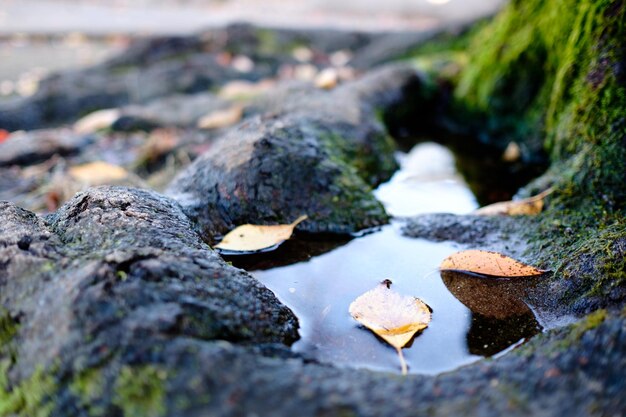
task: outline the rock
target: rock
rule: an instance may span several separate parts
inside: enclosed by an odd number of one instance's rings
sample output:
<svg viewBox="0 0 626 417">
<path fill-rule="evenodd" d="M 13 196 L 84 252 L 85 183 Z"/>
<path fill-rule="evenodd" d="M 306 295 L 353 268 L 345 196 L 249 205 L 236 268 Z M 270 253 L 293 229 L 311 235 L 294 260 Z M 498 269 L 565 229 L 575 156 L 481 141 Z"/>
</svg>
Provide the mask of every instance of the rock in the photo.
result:
<svg viewBox="0 0 626 417">
<path fill-rule="evenodd" d="M 45 130 L 15 133 L 11 135 L 9 139 L 4 142 L 0 143 L 0 167 L 14 165 L 32 165 L 46 160 L 55 155 L 66 156 L 78 153 L 80 150 L 93 141 L 94 137 L 83 135 L 77 135 L 66 129 L 59 130 Z"/>
<path fill-rule="evenodd" d="M 526 245 L 519 235 L 520 225 L 524 223 L 524 219 L 517 217 L 500 216 L 458 215 L 442 213 L 422 215 L 406 219 L 406 223 L 403 225 L 402 232 L 405 236 L 416 238 L 422 238 L 434 241 L 452 241 L 490 249 L 495 250 L 508 249 L 514 255 L 524 249 Z"/>
<path fill-rule="evenodd" d="M 0 387 L 0 398 L 13 398 L 33 383 L 52 397 L 34 395 L 13 411 L 48 409 L 52 416 L 143 415 L 181 416 L 266 414 L 312 416 L 341 414 L 409 416 L 415 413 L 481 415 L 571 414 L 596 407 L 604 413 L 617 413 L 626 406 L 623 396 L 615 395 L 625 389 L 621 373 L 626 363 L 626 320 L 620 311 L 596 313 L 575 325 L 537 337 L 513 353 L 435 377 L 414 375 L 406 377 L 362 370 L 341 369 L 316 363 L 290 352 L 284 344 L 297 338 L 295 316 L 249 275 L 226 264 L 200 240 L 177 202 L 152 192 L 125 188 L 101 187 L 81 193 L 46 220 L 5 202 L 0 207 L 0 262 L 3 274 L 0 283 L 0 300 L 7 311 L 2 320 L 18 323 L 0 345 L 0 360 L 6 360 L 5 347 L 14 353 L 8 376 L 12 388 Z M 467 401 L 479 392 L 482 401 Z"/>
<path fill-rule="evenodd" d="M 248 223 L 289 223 L 302 214 L 308 214 L 310 220 L 301 224 L 298 229 L 314 232 L 351 233 L 361 229 L 381 225 L 388 220 L 382 207 L 370 193 L 371 189 L 331 141 L 339 135 L 338 131 L 310 120 L 266 117 L 257 117 L 227 134 L 169 185 L 169 194 L 179 201 L 188 216 L 200 226 L 204 238 L 214 243 L 216 235 L 224 234 L 237 225 Z"/>
<path fill-rule="evenodd" d="M 408 98 L 404 95 L 406 86 L 419 82 L 419 76 L 408 66 L 391 66 L 329 92 L 313 90 L 291 90 L 290 99 L 276 101 L 276 95 L 269 101 L 259 100 L 250 112 L 266 113 L 238 126 L 219 140 L 202 156 L 178 176 L 169 187 L 169 194 L 180 201 L 186 213 L 200 226 L 203 237 L 210 242 L 240 224 L 289 223 L 306 213 L 310 218 L 298 228 L 309 232 L 350 233 L 387 223 L 387 214 L 370 192 L 372 187 L 391 176 L 396 167 L 393 153 L 394 147 L 381 124 L 376 119 L 376 112 Z"/>
<path fill-rule="evenodd" d="M 151 130 L 158 126 L 165 127 L 195 127 L 201 118 L 210 112 L 228 108 L 229 102 L 221 99 L 210 93 L 200 93 L 196 94 L 175 94 L 162 98 L 156 99 L 142 105 L 135 104 L 124 107 L 120 110 L 121 117 L 113 126 L 114 130 L 121 130 L 125 131 L 132 130 Z"/>
<path fill-rule="evenodd" d="M 297 320 L 291 311 L 280 303 L 273 294 L 245 272 L 229 266 L 199 239 L 193 227 L 176 202 L 153 192 L 119 187 L 98 187 L 79 194 L 44 222 L 40 217 L 6 203 L 1 206 L 0 263 L 3 273 L 0 283 L 0 302 L 12 317 L 19 317 L 19 331 L 14 340 L 17 360 L 10 372 L 17 378 L 33 373 L 36 366 L 47 367 L 60 360 L 61 366 L 80 367 L 111 359 L 111 355 L 123 355 L 127 346 L 175 337 L 228 340 L 243 343 L 291 343 L 298 338 Z"/>
<path fill-rule="evenodd" d="M 303 44 L 323 55 L 315 64 L 321 68 L 327 65 L 332 53 L 342 50 L 354 50 L 355 60 L 361 69 L 402 56 L 415 47 L 415 42 L 427 39 L 421 32 L 413 33 L 373 34 L 368 33 L 316 30 L 270 30 L 247 25 L 232 25 L 226 28 L 215 29 L 191 36 L 160 37 L 138 40 L 123 53 L 99 65 L 82 70 L 70 71 L 52 75 L 42 80 L 36 93 L 32 96 L 0 104 L 0 128 L 10 131 L 45 127 L 73 119 L 90 111 L 143 103 L 173 94 L 190 94 L 201 93 L 235 79 L 255 81 L 275 76 L 281 66 L 297 63 L 291 54 L 294 48 Z M 249 72 L 242 73 L 232 66 L 220 63 L 220 55 L 225 54 L 242 56 L 253 64 Z M 361 50 L 365 56 L 357 60 Z"/>
</svg>

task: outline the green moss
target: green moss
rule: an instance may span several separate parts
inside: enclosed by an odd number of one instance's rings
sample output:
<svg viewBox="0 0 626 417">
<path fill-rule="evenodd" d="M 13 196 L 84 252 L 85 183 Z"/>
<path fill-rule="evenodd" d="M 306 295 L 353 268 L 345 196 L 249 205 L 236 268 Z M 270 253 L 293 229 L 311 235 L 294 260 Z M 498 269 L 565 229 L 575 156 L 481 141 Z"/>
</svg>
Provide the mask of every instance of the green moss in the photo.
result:
<svg viewBox="0 0 626 417">
<path fill-rule="evenodd" d="M 624 0 L 514 0 L 494 20 L 475 35 L 468 52 L 470 59 L 458 81 L 455 92 L 457 121 L 473 125 L 485 140 L 504 146 L 511 141 L 521 143 L 530 154 L 548 153 L 552 164 L 548 172 L 527 189 L 529 193 L 554 185 L 555 191 L 548 200 L 547 211 L 527 229 L 531 245 L 529 254 L 546 267 L 556 270 L 555 279 L 577 279 L 578 283 L 567 299 L 573 303 L 585 296 L 597 296 L 603 299 L 616 285 L 625 285 L 624 243 L 626 204 L 626 186 L 624 182 L 624 162 L 626 158 L 626 87 L 624 71 L 626 55 L 623 43 L 626 38 L 626 6 Z"/>
<path fill-rule="evenodd" d="M 14 338 L 17 334 L 19 327 L 17 322 L 13 320 L 9 313 L 0 311 L 0 417 L 10 416 L 17 417 L 47 417 L 51 412 L 54 405 L 50 400 L 56 390 L 55 380 L 51 373 L 39 368 L 27 379 L 23 380 L 15 386 L 11 386 L 8 376 L 9 369 L 17 360 L 17 354 L 14 348 Z"/>
<path fill-rule="evenodd" d="M 584 334 L 585 332 L 596 328 L 600 325 L 606 320 L 607 316 L 607 310 L 601 309 L 590 314 L 583 319 L 579 324 L 578 329 L 580 329 L 580 335 Z"/>
<path fill-rule="evenodd" d="M 0 352 L 2 352 L 2 348 L 12 341 L 13 338 L 16 334 L 18 329 L 18 325 L 15 320 L 11 317 L 9 313 L 0 309 Z"/>
<path fill-rule="evenodd" d="M 18 323 L 12 318 L 8 311 L 5 311 L 0 307 L 0 360 L 8 359 L 8 363 L 13 363 L 16 361 L 17 355 L 14 339 L 18 331 L 19 327 Z"/>
<path fill-rule="evenodd" d="M 55 378 L 50 374 L 39 367 L 28 379 L 24 380 L 16 386 L 10 388 L 7 376 L 8 371 L 11 365 L 11 361 L 5 360 L 0 363 L 0 417 L 16 416 L 19 417 L 48 417 L 52 411 L 54 404 L 51 400 L 56 389 Z"/>
<path fill-rule="evenodd" d="M 448 80 L 456 80 L 460 70 L 466 66 L 469 60 L 468 49 L 472 40 L 487 24 L 489 20 L 482 20 L 463 30 L 460 33 L 456 31 L 445 32 L 426 42 L 421 43 L 411 50 L 404 56 L 399 59 L 407 59 L 419 69 L 429 74 L 434 78 L 444 78 Z"/>
<path fill-rule="evenodd" d="M 585 333 L 596 328 L 606 320 L 608 314 L 606 310 L 600 309 L 588 315 L 578 322 L 570 326 L 569 327 L 567 332 L 563 338 L 556 345 L 557 350 L 561 350 L 569 348 L 569 347 L 577 344 Z"/>
<path fill-rule="evenodd" d="M 256 34 L 258 41 L 257 51 L 262 54 L 271 55 L 275 53 L 280 50 L 280 48 L 276 33 L 270 29 L 257 29 Z"/>
<path fill-rule="evenodd" d="M 348 167 L 348 171 L 353 171 L 356 175 L 360 177 L 371 187 L 375 186 L 388 179 L 397 168 L 397 164 L 393 155 L 396 148 L 394 141 L 389 135 L 383 134 L 378 138 L 368 141 L 368 143 L 358 144 L 351 140 L 332 133 L 325 134 L 321 132 L 320 137 L 322 142 L 326 147 L 329 159 L 339 165 Z"/>
<path fill-rule="evenodd" d="M 94 369 L 88 369 L 79 373 L 72 381 L 69 387 L 72 394 L 78 397 L 80 405 L 89 409 L 89 415 L 95 416 L 99 415 L 103 415 L 104 409 L 95 404 L 102 396 L 104 389 L 105 380 L 101 370 L 96 368 Z"/>
<path fill-rule="evenodd" d="M 151 365 L 133 367 L 129 366 L 124 366 L 121 370 L 116 380 L 114 387 L 114 392 L 113 403 L 123 411 L 123 415 L 127 417 L 158 416 L 164 415 L 166 410 L 165 405 L 165 381 L 167 377 L 167 371 Z"/>
</svg>

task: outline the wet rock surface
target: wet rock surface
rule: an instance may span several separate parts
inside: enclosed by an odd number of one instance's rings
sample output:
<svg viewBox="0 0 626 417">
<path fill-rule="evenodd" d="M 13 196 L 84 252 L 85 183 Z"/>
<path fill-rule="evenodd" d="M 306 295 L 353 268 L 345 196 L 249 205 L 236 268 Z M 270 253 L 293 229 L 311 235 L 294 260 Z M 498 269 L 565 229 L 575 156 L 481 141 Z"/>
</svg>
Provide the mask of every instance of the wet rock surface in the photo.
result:
<svg viewBox="0 0 626 417">
<path fill-rule="evenodd" d="M 179 337 L 188 338 L 229 340 L 241 343 L 290 343 L 297 339 L 297 319 L 271 293 L 245 272 L 229 266 L 198 238 L 192 225 L 175 202 L 152 192 L 125 188 L 103 187 L 79 194 L 47 220 L 5 202 L 2 208 L 2 252 L 0 256 L 3 273 L 1 299 L 8 316 L 18 319 L 19 331 L 14 340 L 15 354 L 19 359 L 11 369 L 11 375 L 17 378 L 30 374 L 37 367 L 81 368 L 113 360 L 124 353 L 128 345 Z"/>
</svg>

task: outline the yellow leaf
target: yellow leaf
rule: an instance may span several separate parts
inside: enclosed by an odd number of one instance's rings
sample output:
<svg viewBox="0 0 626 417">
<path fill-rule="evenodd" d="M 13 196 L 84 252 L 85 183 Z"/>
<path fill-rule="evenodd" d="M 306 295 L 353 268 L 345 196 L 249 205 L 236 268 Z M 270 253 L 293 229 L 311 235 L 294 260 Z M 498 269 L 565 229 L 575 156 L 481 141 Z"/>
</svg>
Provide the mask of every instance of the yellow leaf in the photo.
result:
<svg viewBox="0 0 626 417">
<path fill-rule="evenodd" d="M 120 111 L 117 109 L 103 109 L 91 113 L 78 120 L 74 125 L 74 129 L 77 133 L 86 134 L 93 133 L 99 130 L 105 129 L 111 126 L 120 116 Z"/>
<path fill-rule="evenodd" d="M 407 374 L 407 366 L 401 350 L 414 336 L 417 332 L 427 327 L 431 319 L 431 314 L 427 305 L 417 298 L 409 296 L 403 296 L 390 289 L 391 281 L 386 279 L 375 288 L 363 294 L 351 303 L 349 311 L 353 318 L 382 338 L 397 350 L 400 360 L 403 374 Z"/>
<path fill-rule="evenodd" d="M 243 80 L 237 80 L 226 83 L 220 90 L 218 94 L 220 98 L 232 100 L 239 100 L 252 98 L 264 93 L 274 87 L 275 81 L 269 79 L 265 79 L 255 83 Z"/>
<path fill-rule="evenodd" d="M 440 266 L 440 270 L 445 271 L 460 271 L 495 277 L 524 277 L 542 275 L 547 271 L 527 265 L 500 253 L 496 252 L 480 250 L 465 250 L 453 254 L 443 260 Z"/>
<path fill-rule="evenodd" d="M 225 251 L 232 252 L 254 252 L 269 249 L 280 244 L 290 238 L 296 226 L 308 217 L 303 215 L 290 224 L 284 225 L 258 225 L 246 224 L 238 227 L 229 232 L 215 248 Z"/>
<path fill-rule="evenodd" d="M 215 111 L 204 116 L 197 121 L 197 127 L 201 129 L 216 129 L 231 126 L 241 120 L 243 113 L 243 106 L 233 106 L 229 108 Z"/>
<path fill-rule="evenodd" d="M 490 216 L 499 215 L 507 215 L 511 216 L 522 215 L 537 215 L 543 210 L 544 204 L 544 198 L 554 190 L 551 188 L 535 196 L 523 199 L 511 201 L 500 202 L 488 205 L 475 211 L 473 214 Z"/>
<path fill-rule="evenodd" d="M 336 69 L 330 68 L 326 68 L 319 73 L 315 78 L 314 83 L 317 88 L 329 90 L 334 88 L 338 83 L 339 75 Z"/>
<path fill-rule="evenodd" d="M 102 185 L 124 179 L 128 176 L 128 172 L 124 168 L 101 161 L 97 161 L 81 165 L 70 167 L 68 171 L 70 176 L 76 180 L 91 185 Z"/>
</svg>

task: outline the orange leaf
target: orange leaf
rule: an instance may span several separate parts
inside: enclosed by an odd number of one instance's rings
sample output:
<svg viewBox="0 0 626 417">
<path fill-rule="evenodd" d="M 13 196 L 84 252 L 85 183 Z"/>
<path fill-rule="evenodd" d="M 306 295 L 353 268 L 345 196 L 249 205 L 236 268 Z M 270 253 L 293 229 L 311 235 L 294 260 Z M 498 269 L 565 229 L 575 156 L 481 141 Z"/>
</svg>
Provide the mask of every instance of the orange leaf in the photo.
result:
<svg viewBox="0 0 626 417">
<path fill-rule="evenodd" d="M 495 277 L 524 277 L 542 275 L 547 271 L 527 265 L 500 253 L 496 252 L 480 250 L 467 250 L 455 253 L 443 260 L 440 266 L 440 270 L 445 271 L 460 271 Z"/>
</svg>

